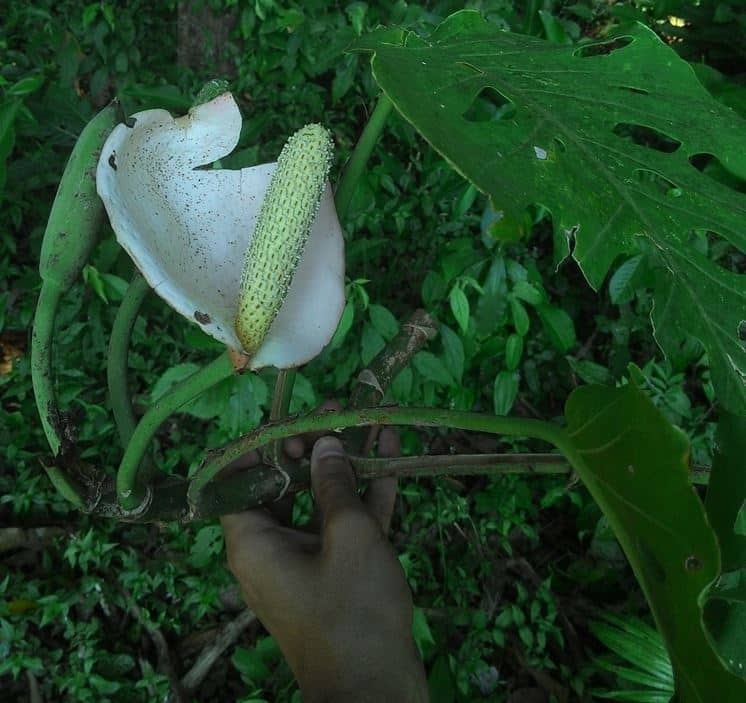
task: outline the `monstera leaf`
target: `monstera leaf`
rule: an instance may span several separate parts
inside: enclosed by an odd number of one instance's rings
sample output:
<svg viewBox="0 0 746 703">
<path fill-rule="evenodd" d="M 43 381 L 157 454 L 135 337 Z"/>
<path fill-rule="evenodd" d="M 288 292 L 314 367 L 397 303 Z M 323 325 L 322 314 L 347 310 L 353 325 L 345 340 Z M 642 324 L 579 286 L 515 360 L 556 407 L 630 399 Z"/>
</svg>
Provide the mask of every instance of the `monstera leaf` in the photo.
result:
<svg viewBox="0 0 746 703">
<path fill-rule="evenodd" d="M 715 534 L 708 523 L 703 506 L 690 484 L 688 475 L 689 443 L 683 433 L 670 424 L 646 396 L 635 386 L 617 388 L 586 386 L 574 391 L 566 405 L 567 428 L 578 453 L 575 468 L 607 517 L 644 591 L 671 658 L 678 694 L 682 703 L 736 703 L 746 700 L 746 681 L 728 672 L 710 644 L 703 626 L 702 601 L 707 590 L 720 574 L 720 554 Z"/>
<path fill-rule="evenodd" d="M 379 30 L 358 40 L 352 49 L 373 51 L 372 74 L 396 107 L 455 168 L 491 198 L 493 206 L 507 221 L 519 221 L 527 205 L 543 204 L 553 215 L 557 261 L 571 253 L 592 286 L 598 289 L 618 255 L 647 249 L 657 270 L 652 317 L 657 341 L 670 352 L 690 333 L 700 339 L 708 353 L 713 381 L 722 404 L 736 414 L 746 415 L 746 275 L 724 269 L 701 253 L 697 246 L 700 237 L 719 238 L 742 252 L 746 250 L 746 194 L 746 121 L 712 98 L 697 80 L 691 68 L 644 26 L 637 24 L 614 38 L 580 46 L 560 45 L 499 30 L 474 11 L 461 11 L 446 19 L 426 41 L 402 30 Z"/>
</svg>

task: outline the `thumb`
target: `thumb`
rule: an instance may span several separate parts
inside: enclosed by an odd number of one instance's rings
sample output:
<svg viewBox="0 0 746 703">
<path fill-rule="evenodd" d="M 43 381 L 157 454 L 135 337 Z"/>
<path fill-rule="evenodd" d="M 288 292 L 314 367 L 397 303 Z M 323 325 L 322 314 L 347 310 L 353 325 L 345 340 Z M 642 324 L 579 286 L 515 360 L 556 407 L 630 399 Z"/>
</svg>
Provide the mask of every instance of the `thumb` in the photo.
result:
<svg viewBox="0 0 746 703">
<path fill-rule="evenodd" d="M 356 492 L 355 480 L 351 465 L 340 441 L 334 437 L 327 436 L 319 439 L 314 445 L 311 456 L 311 483 L 316 502 L 321 512 L 323 525 L 327 525 L 334 515 L 340 513 L 347 513 L 351 510 L 364 510 L 362 503 Z"/>
</svg>

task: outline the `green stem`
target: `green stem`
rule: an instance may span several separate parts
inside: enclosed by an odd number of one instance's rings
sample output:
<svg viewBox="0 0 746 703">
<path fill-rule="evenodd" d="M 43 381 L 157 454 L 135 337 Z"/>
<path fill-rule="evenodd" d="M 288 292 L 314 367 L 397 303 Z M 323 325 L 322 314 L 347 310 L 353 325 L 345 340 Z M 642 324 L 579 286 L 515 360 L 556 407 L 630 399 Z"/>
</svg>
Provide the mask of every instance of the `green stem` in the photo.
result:
<svg viewBox="0 0 746 703">
<path fill-rule="evenodd" d="M 146 489 L 138 479 L 139 468 L 144 454 L 149 443 L 162 423 L 174 412 L 187 403 L 221 381 L 233 375 L 235 369 L 227 351 L 219 357 L 178 384 L 166 394 L 153 404 L 137 425 L 128 444 L 117 474 L 117 492 L 120 503 L 125 510 L 134 510 L 140 506 L 146 497 Z"/>
<path fill-rule="evenodd" d="M 578 451 L 564 430 L 553 424 L 539 420 L 491 416 L 475 413 L 425 408 L 398 408 L 386 407 L 351 410 L 304 416 L 266 425 L 232 442 L 210 456 L 191 480 L 188 495 L 190 504 L 194 505 L 199 492 L 229 463 L 252 450 L 273 441 L 308 432 L 326 432 L 343 427 L 358 427 L 378 424 L 385 425 L 445 426 L 457 429 L 540 439 L 554 445 L 575 468 L 583 463 Z"/>
<path fill-rule="evenodd" d="M 31 341 L 31 372 L 33 389 L 43 429 L 54 456 L 60 453 L 63 443 L 63 435 L 60 415 L 53 383 L 52 360 L 52 348 L 54 329 L 54 324 L 58 306 L 63 294 L 62 288 L 52 282 L 43 282 L 37 303 Z"/>
<path fill-rule="evenodd" d="M 127 382 L 128 356 L 132 331 L 142 305 L 150 289 L 144 277 L 136 271 L 125 294 L 114 321 L 109 344 L 107 364 L 107 379 L 111 404 L 122 447 L 126 447 L 135 430 L 136 420 L 133 410 Z"/>
<path fill-rule="evenodd" d="M 270 422 L 274 422 L 285 418 L 288 414 L 292 396 L 296 375 L 296 369 L 280 369 L 276 381 L 274 389 L 273 400 L 270 412 Z M 271 463 L 276 466 L 281 466 L 282 456 L 282 441 L 278 440 L 270 445 L 270 455 Z"/>
<path fill-rule="evenodd" d="M 551 475 L 570 474 L 574 468 L 558 454 L 536 453 L 512 453 L 510 454 L 479 454 L 431 455 L 388 458 L 351 456 L 350 460 L 357 478 L 370 479 L 391 476 L 399 478 L 433 477 L 444 476 L 493 475 L 515 474 L 526 475 Z M 692 467 L 688 477 L 691 483 L 697 485 L 707 485 L 709 481 L 710 468 L 698 465 Z"/>
<path fill-rule="evenodd" d="M 350 204 L 359 180 L 381 132 L 393 107 L 392 103 L 386 95 L 382 93 L 348 161 L 335 193 L 335 205 L 340 220 L 344 221 L 348 214 Z"/>
<path fill-rule="evenodd" d="M 524 34 L 533 36 L 538 34 L 535 27 L 535 23 L 538 13 L 541 0 L 529 0 L 528 6 L 524 22 Z"/>
</svg>

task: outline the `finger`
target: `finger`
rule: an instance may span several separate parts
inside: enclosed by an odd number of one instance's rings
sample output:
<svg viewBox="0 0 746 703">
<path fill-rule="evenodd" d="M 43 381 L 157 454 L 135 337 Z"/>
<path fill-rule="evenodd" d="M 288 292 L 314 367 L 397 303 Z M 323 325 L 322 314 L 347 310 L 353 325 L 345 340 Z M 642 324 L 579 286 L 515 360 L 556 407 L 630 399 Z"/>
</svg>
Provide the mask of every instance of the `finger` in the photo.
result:
<svg viewBox="0 0 746 703">
<path fill-rule="evenodd" d="M 280 525 L 270 513 L 262 509 L 254 509 L 232 514 L 221 515 L 220 519 L 227 545 L 231 542 L 250 543 L 260 539 L 273 528 Z"/>
<path fill-rule="evenodd" d="M 234 514 L 224 515 L 220 518 L 224 533 L 228 563 L 231 570 L 241 581 L 247 578 L 256 579 L 256 569 L 268 570 L 273 567 L 290 568 L 295 562 L 298 552 L 310 553 L 319 548 L 319 537 L 282 527 L 268 511 L 260 509 Z"/>
<path fill-rule="evenodd" d="M 397 488 L 397 477 L 387 477 L 372 480 L 365 495 L 364 502 L 369 511 L 380 525 L 385 534 L 389 530 L 395 504 Z M 394 457 L 400 454 L 400 442 L 398 433 L 390 428 L 385 428 L 380 432 L 378 444 L 378 455 L 382 457 Z"/>
<path fill-rule="evenodd" d="M 365 495 L 363 502 L 368 510 L 378 523 L 384 533 L 388 533 L 394 509 L 397 490 L 397 477 L 387 477 L 376 479 L 371 481 Z"/>
<path fill-rule="evenodd" d="M 354 476 L 351 466 L 340 441 L 333 437 L 322 437 L 314 445 L 311 457 L 311 480 L 314 496 L 322 516 L 322 523 L 325 527 L 334 518 L 335 514 L 363 510 L 362 504 L 356 492 Z"/>
<path fill-rule="evenodd" d="M 399 456 L 401 451 L 401 443 L 399 435 L 397 431 L 390 427 L 386 427 L 380 433 L 378 441 L 378 456 L 385 458 L 391 458 Z"/>
<path fill-rule="evenodd" d="M 288 457 L 295 459 L 299 459 L 304 455 L 305 449 L 305 443 L 302 437 L 298 436 L 293 436 L 284 440 L 283 445 L 283 450 Z"/>
<path fill-rule="evenodd" d="M 381 429 L 381 425 L 371 425 L 365 440 L 361 448 L 360 454 L 363 456 L 369 455 L 375 444 Z"/>
</svg>

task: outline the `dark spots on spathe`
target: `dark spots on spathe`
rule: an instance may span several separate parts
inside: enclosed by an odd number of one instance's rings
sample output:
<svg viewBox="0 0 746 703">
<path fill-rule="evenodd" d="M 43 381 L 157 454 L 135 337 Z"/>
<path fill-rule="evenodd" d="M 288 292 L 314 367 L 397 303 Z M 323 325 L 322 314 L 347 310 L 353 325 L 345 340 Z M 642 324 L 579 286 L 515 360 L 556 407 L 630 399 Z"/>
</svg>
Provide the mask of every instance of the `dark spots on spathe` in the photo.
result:
<svg viewBox="0 0 746 703">
<path fill-rule="evenodd" d="M 117 170 L 116 159 L 116 152 L 112 152 L 108 159 L 108 163 L 111 168 L 116 171 Z"/>
<path fill-rule="evenodd" d="M 206 313 L 199 311 L 194 311 L 194 318 L 201 324 L 209 324 L 211 321 L 211 317 Z"/>
</svg>

